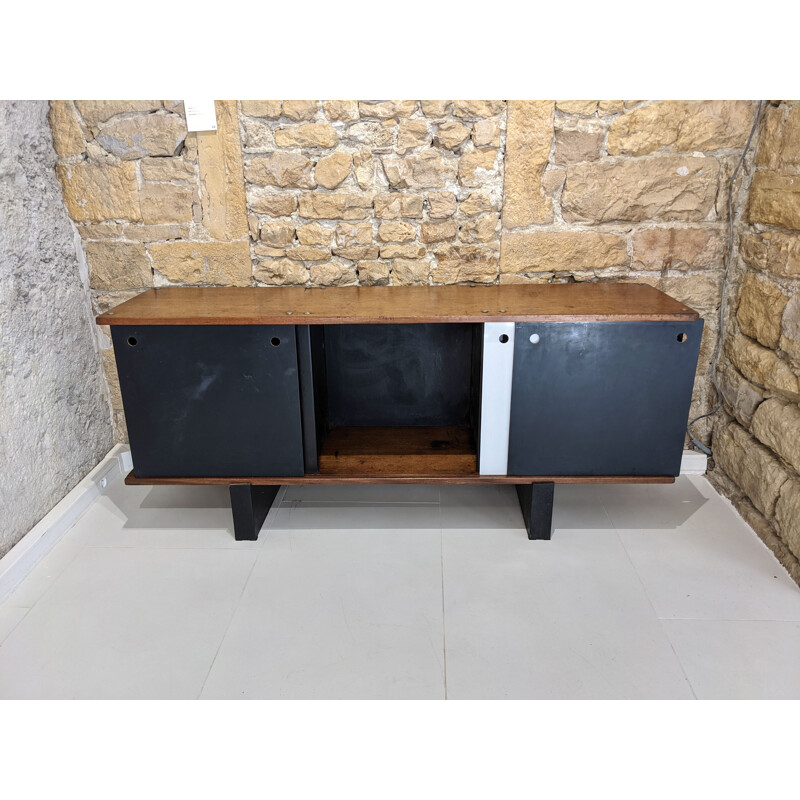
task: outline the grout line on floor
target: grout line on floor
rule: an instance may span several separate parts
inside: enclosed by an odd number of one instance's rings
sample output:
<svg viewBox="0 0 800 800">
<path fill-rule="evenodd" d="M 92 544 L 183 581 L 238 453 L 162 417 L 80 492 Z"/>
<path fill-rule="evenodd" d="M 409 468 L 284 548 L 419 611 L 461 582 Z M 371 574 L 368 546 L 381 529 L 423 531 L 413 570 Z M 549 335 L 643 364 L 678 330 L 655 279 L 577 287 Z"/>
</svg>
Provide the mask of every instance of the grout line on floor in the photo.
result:
<svg viewBox="0 0 800 800">
<path fill-rule="evenodd" d="M 247 576 L 244 582 L 237 602 L 234 607 L 221 639 L 212 659 L 196 699 L 201 699 L 205 686 L 214 666 L 220 651 L 226 639 L 231 626 L 239 607 L 245 591 L 257 563 L 263 552 L 254 551 L 256 554 Z"/>
<path fill-rule="evenodd" d="M 673 653 L 680 668 L 686 682 L 692 694 L 693 699 L 698 700 L 697 695 L 681 659 L 676 650 L 671 639 L 664 628 L 661 618 L 657 614 L 655 607 L 645 584 L 634 563 L 616 526 L 606 508 L 601 502 L 604 511 L 613 527 L 614 532 L 631 567 L 642 589 L 645 598 L 652 611 L 658 627 L 668 642 L 670 649 Z"/>
</svg>

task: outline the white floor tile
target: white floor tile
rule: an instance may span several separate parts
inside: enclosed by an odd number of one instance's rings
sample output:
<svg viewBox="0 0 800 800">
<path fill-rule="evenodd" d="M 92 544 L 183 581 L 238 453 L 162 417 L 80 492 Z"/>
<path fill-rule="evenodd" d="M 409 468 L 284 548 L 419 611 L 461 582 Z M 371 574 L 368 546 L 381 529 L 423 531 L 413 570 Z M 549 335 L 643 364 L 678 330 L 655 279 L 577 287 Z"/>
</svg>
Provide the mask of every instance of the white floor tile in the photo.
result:
<svg viewBox="0 0 800 800">
<path fill-rule="evenodd" d="M 685 619 L 800 620 L 800 590 L 755 533 L 717 496 L 712 496 L 701 512 L 677 527 L 665 530 L 631 528 L 619 530 L 620 537 L 641 579 L 659 617 Z M 628 508 L 633 508 L 633 500 L 627 499 Z M 614 520 L 615 510 L 608 510 Z M 697 520 L 701 513 L 706 518 Z"/>
<path fill-rule="evenodd" d="M 614 530 L 561 531 L 550 541 L 528 542 L 524 530 L 443 530 L 445 619 L 448 698 L 692 698 L 691 689 Z"/>
<path fill-rule="evenodd" d="M 443 485 L 441 489 L 441 524 L 444 529 L 503 529 L 524 530 L 524 522 L 514 485 Z"/>
<path fill-rule="evenodd" d="M 196 698 L 236 606 L 258 552 L 253 550 L 174 550 L 155 548 L 84 548 L 0 646 L 0 698 Z"/>
<path fill-rule="evenodd" d="M 768 621 L 728 621 L 664 620 L 663 625 L 681 661 L 698 698 L 704 699 L 800 699 L 800 623 Z"/>
<path fill-rule="evenodd" d="M 4 605 L 0 607 L 0 645 L 27 614 L 28 609 L 23 607 L 13 607 Z"/>
<path fill-rule="evenodd" d="M 372 698 L 440 698 L 444 696 L 444 668 L 441 585 L 441 544 L 439 530 L 334 530 L 326 531 L 272 530 L 203 690 L 204 698 Z"/>
<path fill-rule="evenodd" d="M 438 529 L 440 525 L 439 505 L 432 503 L 378 503 L 360 502 L 352 504 L 334 502 L 291 500 L 283 503 L 275 515 L 271 527 L 279 529 L 304 530 L 393 530 Z"/>
</svg>

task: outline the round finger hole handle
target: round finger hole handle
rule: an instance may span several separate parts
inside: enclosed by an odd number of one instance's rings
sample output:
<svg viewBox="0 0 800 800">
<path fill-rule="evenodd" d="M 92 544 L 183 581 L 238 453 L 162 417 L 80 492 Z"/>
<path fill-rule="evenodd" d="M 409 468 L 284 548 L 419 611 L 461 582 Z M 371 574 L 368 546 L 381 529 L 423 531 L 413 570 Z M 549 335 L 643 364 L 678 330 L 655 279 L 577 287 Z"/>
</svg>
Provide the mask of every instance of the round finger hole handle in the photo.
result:
<svg viewBox="0 0 800 800">
<path fill-rule="evenodd" d="M 530 335 L 529 340 L 532 344 L 538 344 L 540 341 L 540 336 L 538 333 L 534 333 Z"/>
</svg>

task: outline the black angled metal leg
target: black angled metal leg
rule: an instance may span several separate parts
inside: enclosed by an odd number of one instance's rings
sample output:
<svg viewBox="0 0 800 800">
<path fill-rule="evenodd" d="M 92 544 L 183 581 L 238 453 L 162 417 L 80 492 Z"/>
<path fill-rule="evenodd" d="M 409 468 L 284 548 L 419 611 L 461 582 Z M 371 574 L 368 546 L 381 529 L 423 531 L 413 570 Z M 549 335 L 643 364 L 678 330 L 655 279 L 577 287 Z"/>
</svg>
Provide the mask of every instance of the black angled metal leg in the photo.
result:
<svg viewBox="0 0 800 800">
<path fill-rule="evenodd" d="M 554 488 L 554 482 L 515 485 L 529 539 L 551 539 L 552 533 L 552 519 Z"/>
<path fill-rule="evenodd" d="M 280 486 L 241 484 L 232 484 L 230 488 L 231 507 L 233 516 L 235 539 L 239 541 L 244 540 L 257 540 L 261 528 Z"/>
</svg>

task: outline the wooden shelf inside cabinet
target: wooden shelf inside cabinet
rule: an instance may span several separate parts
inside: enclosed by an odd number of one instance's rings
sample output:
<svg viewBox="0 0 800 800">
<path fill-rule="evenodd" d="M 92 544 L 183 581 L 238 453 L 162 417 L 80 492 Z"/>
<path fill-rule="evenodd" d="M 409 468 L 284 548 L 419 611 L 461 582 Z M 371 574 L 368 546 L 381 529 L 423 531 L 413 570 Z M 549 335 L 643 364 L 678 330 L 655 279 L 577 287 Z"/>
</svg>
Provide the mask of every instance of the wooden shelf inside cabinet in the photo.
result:
<svg viewBox="0 0 800 800">
<path fill-rule="evenodd" d="M 473 474 L 477 472 L 476 450 L 469 427 L 456 426 L 438 427 L 421 427 L 351 427 L 334 429 L 324 436 L 319 456 L 319 474 L 324 475 L 433 475 Z"/>
</svg>

